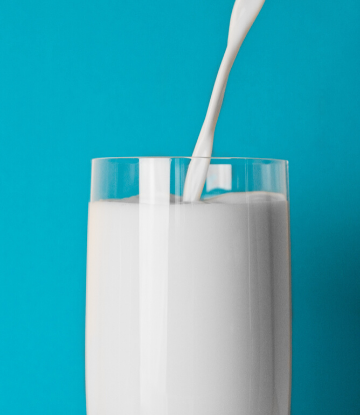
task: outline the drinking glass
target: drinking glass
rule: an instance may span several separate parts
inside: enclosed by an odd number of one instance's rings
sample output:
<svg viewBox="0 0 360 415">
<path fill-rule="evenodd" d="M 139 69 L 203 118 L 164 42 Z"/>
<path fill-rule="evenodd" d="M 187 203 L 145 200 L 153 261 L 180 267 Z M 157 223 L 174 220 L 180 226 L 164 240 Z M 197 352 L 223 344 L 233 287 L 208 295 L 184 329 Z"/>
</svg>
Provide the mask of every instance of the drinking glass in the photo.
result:
<svg viewBox="0 0 360 415">
<path fill-rule="evenodd" d="M 92 160 L 91 195 L 89 206 L 86 309 L 86 398 L 88 415 L 288 415 L 290 411 L 291 371 L 291 310 L 288 163 L 283 160 L 237 158 L 211 158 L 203 191 L 200 200 L 187 203 L 182 200 L 185 178 L 191 158 L 181 157 L 139 158 L 105 158 Z"/>
</svg>

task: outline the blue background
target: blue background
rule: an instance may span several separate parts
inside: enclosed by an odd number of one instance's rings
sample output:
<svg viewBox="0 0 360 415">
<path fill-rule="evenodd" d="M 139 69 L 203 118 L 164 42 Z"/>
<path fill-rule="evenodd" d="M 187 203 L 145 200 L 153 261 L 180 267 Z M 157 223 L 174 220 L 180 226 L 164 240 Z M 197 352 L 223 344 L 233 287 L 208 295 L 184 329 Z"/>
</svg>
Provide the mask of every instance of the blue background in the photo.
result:
<svg viewBox="0 0 360 415">
<path fill-rule="evenodd" d="M 205 114 L 212 87 L 225 47 L 233 0 L 91 0 L 33 1 L 1 0 L 0 7 L 0 284 L 0 413 L 5 415 L 28 414 L 85 414 L 84 369 L 85 280 L 87 207 L 90 189 L 90 158 L 106 156 L 191 155 Z M 360 147 L 360 2 L 331 0 L 268 0 L 245 41 L 232 71 L 216 133 L 214 156 L 284 158 L 290 161 L 291 223 L 293 279 L 293 378 L 292 415 L 360 415 L 360 286 L 359 265 Z"/>
</svg>

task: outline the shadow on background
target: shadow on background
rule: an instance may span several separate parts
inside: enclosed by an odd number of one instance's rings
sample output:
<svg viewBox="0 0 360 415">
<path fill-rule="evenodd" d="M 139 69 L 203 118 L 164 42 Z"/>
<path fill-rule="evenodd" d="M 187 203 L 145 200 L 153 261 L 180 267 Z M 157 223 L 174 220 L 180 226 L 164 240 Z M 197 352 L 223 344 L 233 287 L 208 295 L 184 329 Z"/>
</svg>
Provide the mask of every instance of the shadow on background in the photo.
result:
<svg viewBox="0 0 360 415">
<path fill-rule="evenodd" d="M 332 221 L 326 211 L 323 215 L 318 211 L 309 214 L 309 220 L 303 223 L 303 227 L 293 226 L 293 345 L 293 387 L 292 400 L 293 414 L 351 414 L 355 415 L 360 413 L 360 373 L 358 361 L 360 346 L 360 283 L 359 268 L 360 254 L 359 237 L 360 228 L 358 220 L 351 221 L 348 215 L 341 212 L 341 198 L 333 200 L 332 209 L 338 204 L 339 214 L 335 210 Z M 322 208 L 327 210 L 325 203 Z"/>
</svg>

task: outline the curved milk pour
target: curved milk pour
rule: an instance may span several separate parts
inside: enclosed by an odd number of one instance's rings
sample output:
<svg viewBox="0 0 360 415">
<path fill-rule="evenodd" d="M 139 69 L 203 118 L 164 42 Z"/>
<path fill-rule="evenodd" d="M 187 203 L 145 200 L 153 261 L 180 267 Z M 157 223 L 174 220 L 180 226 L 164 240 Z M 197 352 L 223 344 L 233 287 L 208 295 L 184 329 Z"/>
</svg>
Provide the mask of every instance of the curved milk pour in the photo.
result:
<svg viewBox="0 0 360 415">
<path fill-rule="evenodd" d="M 266 0 L 236 0 L 232 13 L 230 23 L 227 47 L 217 75 L 206 116 L 197 141 L 192 157 L 196 157 L 200 159 L 192 159 L 189 166 L 185 182 L 183 198 L 184 202 L 189 202 L 199 200 L 204 186 L 213 146 L 214 133 L 221 107 L 229 74 L 239 49 L 249 30 L 255 20 L 263 5 Z"/>
</svg>

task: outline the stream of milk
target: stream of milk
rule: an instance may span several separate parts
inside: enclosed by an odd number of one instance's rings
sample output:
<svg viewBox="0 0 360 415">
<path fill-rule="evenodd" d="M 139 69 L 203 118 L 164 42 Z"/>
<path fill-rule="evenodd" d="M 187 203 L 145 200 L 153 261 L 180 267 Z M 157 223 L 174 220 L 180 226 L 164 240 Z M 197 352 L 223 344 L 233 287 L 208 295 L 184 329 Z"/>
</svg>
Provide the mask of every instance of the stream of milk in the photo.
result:
<svg viewBox="0 0 360 415">
<path fill-rule="evenodd" d="M 248 32 L 266 0 L 236 0 L 233 8 L 230 23 L 227 46 L 216 79 L 208 108 L 205 119 L 198 138 L 187 173 L 184 190 L 183 200 L 189 202 L 199 200 L 204 186 L 211 157 L 215 130 L 216 125 L 222 104 L 230 71 L 240 48 Z"/>
</svg>

